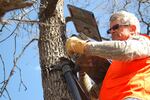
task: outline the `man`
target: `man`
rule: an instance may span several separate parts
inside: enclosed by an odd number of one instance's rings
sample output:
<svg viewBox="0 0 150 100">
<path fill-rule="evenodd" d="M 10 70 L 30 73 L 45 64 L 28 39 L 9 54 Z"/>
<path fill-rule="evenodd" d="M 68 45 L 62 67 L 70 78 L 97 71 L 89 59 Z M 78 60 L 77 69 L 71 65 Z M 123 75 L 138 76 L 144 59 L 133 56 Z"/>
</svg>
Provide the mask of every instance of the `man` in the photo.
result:
<svg viewBox="0 0 150 100">
<path fill-rule="evenodd" d="M 140 25 L 138 19 L 131 13 L 124 11 L 120 11 L 115 13 L 110 17 L 110 28 L 107 32 L 109 35 L 110 33 L 112 37 L 112 41 L 94 42 L 87 42 L 76 37 L 72 37 L 67 40 L 66 44 L 66 48 L 68 55 L 72 56 L 74 53 L 83 54 L 89 56 L 97 56 L 109 59 L 112 59 L 112 63 L 109 68 L 107 72 L 101 88 L 100 91 L 99 100 L 150 100 L 150 41 L 148 37 L 140 35 Z"/>
</svg>

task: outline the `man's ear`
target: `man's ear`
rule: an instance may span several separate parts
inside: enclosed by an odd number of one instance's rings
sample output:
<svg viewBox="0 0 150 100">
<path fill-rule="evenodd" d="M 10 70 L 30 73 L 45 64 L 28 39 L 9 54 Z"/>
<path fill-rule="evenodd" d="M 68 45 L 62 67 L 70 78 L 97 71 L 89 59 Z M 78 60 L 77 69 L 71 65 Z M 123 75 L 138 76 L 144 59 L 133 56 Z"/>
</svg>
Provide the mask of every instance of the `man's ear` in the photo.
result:
<svg viewBox="0 0 150 100">
<path fill-rule="evenodd" d="M 133 32 L 137 31 L 136 30 L 136 26 L 135 25 L 131 25 L 130 27 L 130 31 Z"/>
</svg>

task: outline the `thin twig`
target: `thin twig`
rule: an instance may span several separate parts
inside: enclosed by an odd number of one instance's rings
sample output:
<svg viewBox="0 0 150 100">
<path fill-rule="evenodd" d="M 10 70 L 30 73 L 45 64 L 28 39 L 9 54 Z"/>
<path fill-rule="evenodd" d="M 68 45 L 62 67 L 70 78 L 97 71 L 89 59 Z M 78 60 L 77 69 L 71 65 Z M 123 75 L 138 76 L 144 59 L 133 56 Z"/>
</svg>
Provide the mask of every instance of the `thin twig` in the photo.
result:
<svg viewBox="0 0 150 100">
<path fill-rule="evenodd" d="M 39 40 L 34 38 L 35 39 L 33 39 L 26 45 L 25 46 L 22 51 L 17 58 L 16 56 L 15 58 L 16 52 L 16 36 L 17 36 L 16 34 L 14 39 L 15 43 L 15 49 L 13 54 L 14 58 L 13 63 L 14 64 L 13 67 L 14 68 L 12 68 L 7 80 L 5 80 L 0 92 L 1 92 L 0 97 L 3 95 L 4 91 L 6 91 L 6 87 L 7 87 L 9 81 L 13 75 L 16 67 L 17 67 L 17 63 L 18 61 L 21 57 L 27 48 L 32 42 L 37 41 Z"/>
<path fill-rule="evenodd" d="M 6 92 L 6 88 L 9 81 L 11 77 L 12 77 L 15 70 L 16 65 L 15 60 L 14 58 L 14 65 L 10 72 L 10 73 L 7 80 L 4 80 L 4 83 L 1 89 L 1 91 L 0 98 L 3 94 L 5 90 Z M 15 41 L 15 47 L 14 54 L 15 56 L 16 50 L 16 34 L 14 39 Z"/>
<path fill-rule="evenodd" d="M 20 68 L 18 67 L 17 67 L 19 71 L 20 77 L 20 81 L 19 90 L 20 92 L 21 86 L 22 84 L 25 89 L 24 89 L 26 92 L 27 88 L 23 81 L 22 77 L 22 73 Z"/>
<path fill-rule="evenodd" d="M 1 40 L 0 39 L 0 43 L 1 43 L 5 41 L 13 35 L 18 28 L 20 23 L 19 21 L 16 27 L 11 33 L 10 35 L 9 35 L 5 38 Z"/>
<path fill-rule="evenodd" d="M 36 38 L 33 39 L 24 47 L 22 51 L 18 57 L 16 57 L 16 61 L 20 58 L 26 49 L 32 42 L 37 41 L 39 40 Z"/>
<path fill-rule="evenodd" d="M 141 10 L 141 6 L 142 2 L 140 1 L 139 0 L 138 8 L 138 12 L 140 16 L 142 22 L 146 25 L 147 25 L 147 35 L 149 35 L 149 31 L 150 31 L 149 29 L 150 25 L 150 23 L 144 20 Z"/>
<path fill-rule="evenodd" d="M 11 100 L 11 97 L 7 89 L 5 89 L 6 92 L 9 99 L 10 100 Z"/>
<path fill-rule="evenodd" d="M 20 20 L 19 22 L 17 24 L 16 28 L 14 29 L 12 33 L 2 40 L 0 40 L 0 43 L 4 42 L 6 40 L 12 36 L 18 28 L 21 22 Z M 20 19 L 21 20 L 22 20 L 24 16 L 28 14 L 28 13 L 32 11 L 31 9 L 30 11 L 22 15 Z"/>
<path fill-rule="evenodd" d="M 0 55 L 0 59 L 2 63 L 3 67 L 4 76 L 3 80 L 7 79 L 4 77 L 6 77 L 5 64 L 1 54 Z"/>
</svg>

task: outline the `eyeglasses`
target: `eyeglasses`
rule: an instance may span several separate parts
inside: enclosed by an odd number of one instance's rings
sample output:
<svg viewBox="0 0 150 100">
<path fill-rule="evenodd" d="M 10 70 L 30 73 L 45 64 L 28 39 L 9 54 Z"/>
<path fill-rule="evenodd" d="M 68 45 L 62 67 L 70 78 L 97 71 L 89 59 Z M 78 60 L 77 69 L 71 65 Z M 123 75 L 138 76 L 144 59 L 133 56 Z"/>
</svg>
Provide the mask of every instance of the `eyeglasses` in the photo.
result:
<svg viewBox="0 0 150 100">
<path fill-rule="evenodd" d="M 110 32 L 112 29 L 115 30 L 119 29 L 120 26 L 130 26 L 128 25 L 121 25 L 117 24 L 111 27 L 111 28 L 107 30 L 107 34 L 110 34 Z"/>
</svg>

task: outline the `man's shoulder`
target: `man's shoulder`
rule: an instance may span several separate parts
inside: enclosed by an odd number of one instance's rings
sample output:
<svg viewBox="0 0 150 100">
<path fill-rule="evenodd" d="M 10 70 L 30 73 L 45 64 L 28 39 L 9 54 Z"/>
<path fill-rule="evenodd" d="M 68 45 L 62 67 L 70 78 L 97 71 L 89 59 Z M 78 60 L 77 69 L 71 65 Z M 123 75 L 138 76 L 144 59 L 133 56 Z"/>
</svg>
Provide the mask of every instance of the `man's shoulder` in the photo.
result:
<svg viewBox="0 0 150 100">
<path fill-rule="evenodd" d="M 134 35 L 130 37 L 129 40 L 134 40 L 145 41 L 149 41 L 150 40 L 150 36 L 144 35 Z"/>
</svg>

